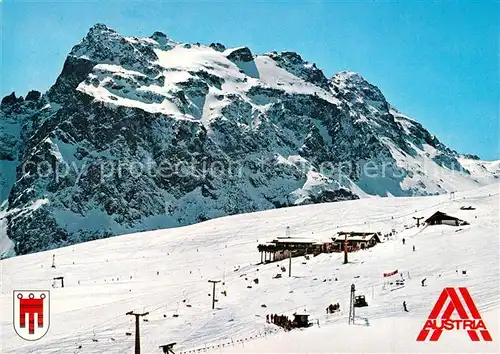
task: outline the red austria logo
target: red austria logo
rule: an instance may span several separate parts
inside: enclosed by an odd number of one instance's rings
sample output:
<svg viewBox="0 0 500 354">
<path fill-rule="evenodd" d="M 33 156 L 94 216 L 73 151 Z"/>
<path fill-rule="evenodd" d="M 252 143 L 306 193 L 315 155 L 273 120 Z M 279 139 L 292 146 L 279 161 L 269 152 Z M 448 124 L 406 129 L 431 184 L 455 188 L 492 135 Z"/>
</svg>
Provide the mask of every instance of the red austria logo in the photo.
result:
<svg viewBox="0 0 500 354">
<path fill-rule="evenodd" d="M 47 290 L 43 291 L 19 290 L 13 291 L 13 326 L 17 334 L 22 338 L 26 340 L 33 341 L 40 339 L 47 333 L 50 325 L 50 292 Z"/>
<path fill-rule="evenodd" d="M 461 298 L 459 296 L 456 289 L 451 287 L 446 287 L 442 292 L 429 315 L 428 319 L 417 337 L 417 341 L 425 341 L 430 333 L 429 341 L 438 341 L 441 335 L 444 330 L 449 331 L 453 330 L 466 331 L 472 341 L 480 341 L 479 333 L 484 341 L 492 341 L 492 337 L 487 329 L 475 304 L 467 289 L 463 286 L 458 288 Z M 460 319 L 450 319 L 455 310 Z M 470 311 L 468 315 L 466 308 Z M 444 311 L 441 310 L 447 305 Z M 441 314 L 440 318 L 437 317 Z"/>
</svg>

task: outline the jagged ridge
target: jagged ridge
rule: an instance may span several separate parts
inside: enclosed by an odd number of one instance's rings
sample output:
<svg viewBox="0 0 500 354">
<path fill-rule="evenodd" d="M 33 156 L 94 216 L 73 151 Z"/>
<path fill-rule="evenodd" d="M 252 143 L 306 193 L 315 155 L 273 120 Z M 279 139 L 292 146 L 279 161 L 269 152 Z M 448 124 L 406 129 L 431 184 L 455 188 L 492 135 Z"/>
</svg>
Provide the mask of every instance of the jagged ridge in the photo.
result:
<svg viewBox="0 0 500 354">
<path fill-rule="evenodd" d="M 125 37 L 99 23 L 71 50 L 55 83 L 44 95 L 29 93 L 24 101 L 12 94 L 1 101 L 1 125 L 0 158 L 7 177 L 2 186 L 2 197 L 9 202 L 4 206 L 8 237 L 15 242 L 15 252 L 26 253 L 123 233 L 189 224 L 220 216 L 286 206 L 351 199 L 373 195 L 420 195 L 440 193 L 491 181 L 495 176 L 488 170 L 480 181 L 461 165 L 459 154 L 445 146 L 415 121 L 403 115 L 389 104 L 379 89 L 355 73 L 341 72 L 328 79 L 317 66 L 306 61 L 297 53 L 287 52 L 254 55 L 248 47 L 226 48 L 221 42 L 208 45 L 175 42 L 159 31 L 148 38 Z M 368 175 L 365 168 L 371 164 L 376 175 Z M 131 166 L 143 166 L 139 177 Z M 451 169 L 461 170 L 451 177 Z M 145 166 L 155 173 L 145 173 Z"/>
</svg>

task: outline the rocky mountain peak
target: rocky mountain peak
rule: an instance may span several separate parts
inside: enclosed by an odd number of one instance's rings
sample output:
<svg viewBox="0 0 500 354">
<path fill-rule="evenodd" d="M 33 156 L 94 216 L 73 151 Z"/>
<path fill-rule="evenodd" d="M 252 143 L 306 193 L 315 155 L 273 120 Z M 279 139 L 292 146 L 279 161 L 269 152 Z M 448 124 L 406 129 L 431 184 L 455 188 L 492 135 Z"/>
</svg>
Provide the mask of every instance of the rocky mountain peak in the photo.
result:
<svg viewBox="0 0 500 354">
<path fill-rule="evenodd" d="M 74 57 L 91 61 L 95 63 L 110 64 L 121 65 L 128 68 L 134 68 L 138 65 L 145 66 L 149 66 L 151 61 L 157 60 L 156 54 L 154 53 L 155 43 L 148 39 L 125 37 L 103 24 L 97 24 L 90 28 L 86 36 L 76 45 L 72 49 L 69 55 Z M 157 35 L 158 39 L 163 38 Z"/>
<path fill-rule="evenodd" d="M 107 61 L 110 63 L 118 62 L 115 57 L 118 54 L 117 51 L 127 45 L 127 41 L 115 31 L 103 24 L 96 24 L 90 28 L 85 37 L 76 45 L 72 49 L 69 54 L 70 56 L 79 57 L 83 57 L 97 62 L 102 61 Z"/>
<path fill-rule="evenodd" d="M 117 33 L 116 31 L 109 27 L 105 24 L 101 23 L 96 23 L 89 29 L 88 34 L 90 35 L 94 34 L 111 33 Z"/>
<path fill-rule="evenodd" d="M 41 97 L 41 92 L 34 90 L 30 90 L 26 96 L 25 100 L 28 101 L 36 101 L 40 99 Z"/>
<path fill-rule="evenodd" d="M 357 104 L 360 103 L 360 99 L 369 103 L 376 108 L 388 112 L 390 107 L 386 99 L 380 89 L 363 78 L 360 74 L 349 71 L 342 71 L 333 76 L 330 81 L 335 91 L 339 93 L 339 95 L 353 104 Z"/>
<path fill-rule="evenodd" d="M 228 51 L 227 58 L 228 59 L 233 62 L 249 62 L 253 60 L 253 55 L 251 51 L 248 47 L 244 46 L 243 47 L 239 47 L 226 50 Z"/>
<path fill-rule="evenodd" d="M 12 93 L 2 98 L 0 105 L 3 106 L 9 106 L 17 104 L 22 103 L 24 100 L 22 96 L 17 97 L 14 91 Z"/>
<path fill-rule="evenodd" d="M 157 31 L 155 31 L 150 37 L 150 38 L 158 43 L 158 48 L 164 50 L 168 50 L 172 48 L 176 43 L 176 42 L 170 39 L 165 33 Z"/>
<path fill-rule="evenodd" d="M 8 117 L 15 118 L 21 118 L 21 113 L 38 108 L 42 102 L 42 97 L 40 92 L 35 90 L 30 90 L 24 99 L 22 96 L 17 97 L 14 91 L 9 95 L 5 96 L 2 100 L 0 104 L 0 109 L 2 114 L 0 117 L 0 119 Z M 24 119 L 24 114 L 22 114 Z"/>
<path fill-rule="evenodd" d="M 266 54 L 271 58 L 277 62 L 278 66 L 290 72 L 306 81 L 316 85 L 326 90 L 329 90 L 329 82 L 321 69 L 317 68 L 316 64 L 304 60 L 298 53 L 291 51 L 284 51 L 278 52 L 274 51 Z"/>
<path fill-rule="evenodd" d="M 356 73 L 342 71 L 328 80 L 320 68 L 291 51 L 254 55 L 248 47 L 226 48 L 218 42 L 209 46 L 174 42 L 163 33 L 155 32 L 150 38 L 126 37 L 104 25 L 97 23 L 71 51 L 56 82 L 45 95 L 31 91 L 24 100 L 13 93 L 2 100 L 0 114 L 0 166 L 6 178 L 0 181 L 0 205 L 7 205 L 7 232 L 20 254 L 131 232 L 185 225 L 221 216 L 288 206 L 359 198 L 367 195 L 404 196 L 443 193 L 489 181 L 489 174 L 478 182 L 465 170 L 448 179 L 450 170 L 460 168 L 460 156 L 442 144 L 418 123 L 391 107 L 379 89 Z M 371 177 L 362 171 L 367 164 L 373 164 L 379 173 L 387 165 L 389 172 Z M 40 163 L 52 173 L 40 173 Z M 30 166 L 25 171 L 19 166 Z"/>
<path fill-rule="evenodd" d="M 149 37 L 152 39 L 157 41 L 162 40 L 167 40 L 168 38 L 166 34 L 160 31 L 156 31 Z"/>
<path fill-rule="evenodd" d="M 339 84 L 343 83 L 348 84 L 364 84 L 368 83 L 360 74 L 355 72 L 349 71 L 340 71 L 332 76 L 332 81 L 333 81 Z"/>
<path fill-rule="evenodd" d="M 220 52 L 224 52 L 226 49 L 225 45 L 221 44 L 223 43 L 216 42 L 215 43 L 211 43 L 210 46 L 213 49 Z"/>
</svg>

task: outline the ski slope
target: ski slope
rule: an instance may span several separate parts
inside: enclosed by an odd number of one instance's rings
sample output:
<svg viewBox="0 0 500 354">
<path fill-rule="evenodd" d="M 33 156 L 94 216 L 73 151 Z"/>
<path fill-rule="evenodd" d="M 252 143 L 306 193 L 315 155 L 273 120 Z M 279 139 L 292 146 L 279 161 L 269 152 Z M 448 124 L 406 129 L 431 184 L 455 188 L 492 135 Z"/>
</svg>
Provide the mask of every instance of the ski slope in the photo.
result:
<svg viewBox="0 0 500 354">
<path fill-rule="evenodd" d="M 131 310 L 150 313 L 141 324 L 141 344 L 144 353 L 160 353 L 159 345 L 176 342 L 175 353 L 207 348 L 207 352 L 389 352 L 498 351 L 499 275 L 499 183 L 469 191 L 457 193 L 454 201 L 448 195 L 406 198 L 375 198 L 280 209 L 220 218 L 185 227 L 134 234 L 94 241 L 55 250 L 1 260 L 1 333 L 3 353 L 124 353 L 133 351 L 134 341 L 132 317 L 124 314 Z M 294 237 L 330 238 L 337 231 L 380 231 L 384 233 L 396 229 L 397 235 L 369 250 L 351 253 L 349 265 L 342 265 L 343 255 L 335 253 L 292 259 L 292 278 L 272 279 L 282 266 L 288 267 L 288 260 L 261 266 L 257 245 L 283 235 L 288 225 Z M 472 343 L 464 332 L 445 332 L 438 343 L 418 343 L 414 341 L 444 286 L 467 286 L 493 337 L 493 342 Z M 12 328 L 12 290 L 49 289 L 51 293 L 51 323 L 49 333 L 39 341 L 27 342 L 18 337 Z M 271 313 L 291 315 L 295 312 L 308 312 L 315 325 L 306 329 L 287 332 L 265 321 L 265 315 Z M 414 224 L 413 216 L 431 216 L 437 209 L 470 222 L 470 226 L 456 227 L 444 225 L 404 228 Z M 357 294 L 365 294 L 369 306 L 357 309 L 356 325 L 347 326 L 349 291 L 351 283 L 356 284 Z M 397 290 L 383 289 L 384 281 L 382 274 L 397 269 L 405 275 L 406 287 Z M 211 309 L 212 284 L 208 283 L 210 279 L 224 281 L 217 286 L 215 311 Z M 325 315 L 325 307 L 338 301 L 343 311 L 339 314 Z M 52 288 L 52 278 L 64 275 L 65 288 Z M 404 299 L 408 303 L 409 313 L 401 311 Z M 465 211 L 459 207 L 473 205 L 477 210 Z M 420 280 L 427 277 L 427 286 L 422 288 Z M 56 267 L 51 267 L 53 253 Z"/>
</svg>

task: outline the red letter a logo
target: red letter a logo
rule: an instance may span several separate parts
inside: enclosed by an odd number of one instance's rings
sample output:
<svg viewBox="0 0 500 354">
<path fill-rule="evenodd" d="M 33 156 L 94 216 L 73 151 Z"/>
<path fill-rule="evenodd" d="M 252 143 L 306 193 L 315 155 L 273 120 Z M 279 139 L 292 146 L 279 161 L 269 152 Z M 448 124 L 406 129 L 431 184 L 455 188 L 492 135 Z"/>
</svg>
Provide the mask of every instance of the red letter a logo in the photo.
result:
<svg viewBox="0 0 500 354">
<path fill-rule="evenodd" d="M 417 338 L 417 341 L 425 341 L 430 332 L 433 331 L 429 339 L 431 341 L 438 341 L 443 330 L 442 326 L 435 329 L 434 325 L 441 311 L 445 305 L 446 300 L 450 300 L 446 308 L 441 316 L 441 320 L 448 320 L 454 311 L 456 310 L 461 320 L 469 320 L 469 322 L 480 322 L 483 326 L 476 326 L 472 328 L 483 327 L 484 325 L 484 329 L 468 329 L 467 332 L 472 341 L 481 341 L 477 332 L 480 333 L 484 341 L 492 341 L 492 337 L 482 321 L 480 314 L 473 301 L 466 287 L 459 287 L 458 289 L 472 317 L 471 321 L 455 288 L 448 287 L 443 290 L 430 314 L 426 323 Z"/>
</svg>

